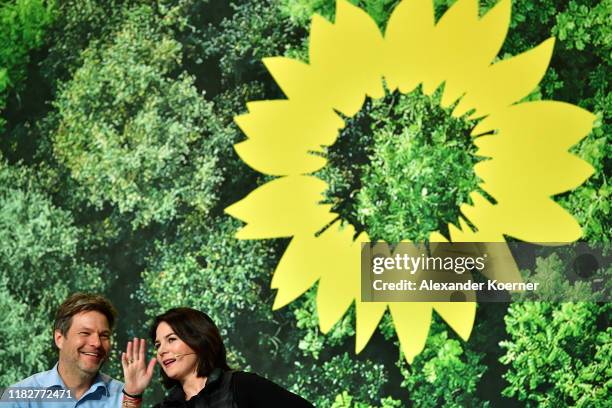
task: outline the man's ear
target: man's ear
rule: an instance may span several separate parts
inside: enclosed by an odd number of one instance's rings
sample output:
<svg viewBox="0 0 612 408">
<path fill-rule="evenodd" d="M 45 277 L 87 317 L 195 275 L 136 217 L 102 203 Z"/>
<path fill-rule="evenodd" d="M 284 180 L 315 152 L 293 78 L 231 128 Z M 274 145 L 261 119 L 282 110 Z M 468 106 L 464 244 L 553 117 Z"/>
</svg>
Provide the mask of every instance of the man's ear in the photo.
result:
<svg viewBox="0 0 612 408">
<path fill-rule="evenodd" d="M 63 345 L 64 339 L 65 341 L 65 336 L 62 334 L 60 330 L 55 330 L 54 333 L 54 338 L 55 344 L 59 350 L 61 350 Z"/>
</svg>

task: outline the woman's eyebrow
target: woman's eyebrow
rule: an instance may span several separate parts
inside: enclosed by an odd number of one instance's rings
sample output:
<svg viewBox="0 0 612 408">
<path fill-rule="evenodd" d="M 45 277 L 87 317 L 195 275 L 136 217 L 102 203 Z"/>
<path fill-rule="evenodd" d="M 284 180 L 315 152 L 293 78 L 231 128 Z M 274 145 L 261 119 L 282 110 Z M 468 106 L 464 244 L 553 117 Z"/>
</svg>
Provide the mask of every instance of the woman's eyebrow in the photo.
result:
<svg viewBox="0 0 612 408">
<path fill-rule="evenodd" d="M 176 333 L 172 332 L 164 336 L 164 338 L 167 338 L 172 335 L 176 335 L 174 334 Z M 156 339 L 154 342 L 154 344 L 158 344 L 159 342 L 160 341 Z"/>
</svg>

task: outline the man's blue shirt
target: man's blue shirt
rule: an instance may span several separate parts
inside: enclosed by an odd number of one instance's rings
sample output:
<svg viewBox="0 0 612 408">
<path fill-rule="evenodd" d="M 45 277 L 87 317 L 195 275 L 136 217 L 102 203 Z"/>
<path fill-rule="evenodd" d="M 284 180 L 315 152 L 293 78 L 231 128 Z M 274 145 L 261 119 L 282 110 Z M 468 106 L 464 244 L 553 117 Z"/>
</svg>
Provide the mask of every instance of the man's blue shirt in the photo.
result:
<svg viewBox="0 0 612 408">
<path fill-rule="evenodd" d="M 113 408 L 121 408 L 123 383 L 117 381 L 102 373 L 98 373 L 89 389 L 83 394 L 79 400 L 73 399 L 69 401 L 62 401 L 42 402 L 45 400 L 40 398 L 35 401 L 27 401 L 19 399 L 9 399 L 9 390 L 16 390 L 16 387 L 33 389 L 68 390 L 61 378 L 58 371 L 57 363 L 51 370 L 35 374 L 34 375 L 15 384 L 5 391 L 0 404 L 0 408 Z"/>
</svg>

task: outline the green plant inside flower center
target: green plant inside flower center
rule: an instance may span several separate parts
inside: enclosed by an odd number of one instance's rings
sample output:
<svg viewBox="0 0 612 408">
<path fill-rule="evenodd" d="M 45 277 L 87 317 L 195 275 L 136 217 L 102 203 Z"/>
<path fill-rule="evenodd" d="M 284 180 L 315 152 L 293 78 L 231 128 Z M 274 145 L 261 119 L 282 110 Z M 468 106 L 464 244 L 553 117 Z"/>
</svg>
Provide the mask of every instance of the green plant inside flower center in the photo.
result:
<svg viewBox="0 0 612 408">
<path fill-rule="evenodd" d="M 358 231 L 367 231 L 371 239 L 395 242 L 407 239 L 417 241 L 428 240 L 430 232 L 439 231 L 448 237 L 448 223 L 458 223 L 459 205 L 469 202 L 468 194 L 478 188 L 478 179 L 473 170 L 474 165 L 478 159 L 469 133 L 476 123 L 461 119 L 451 118 L 449 109 L 439 108 L 440 90 L 430 97 L 423 95 L 419 89 L 406 95 L 396 92 L 378 100 L 367 100 L 359 114 L 349 118 L 336 143 L 328 149 L 327 156 L 330 163 L 318 174 L 331 185 L 327 192 L 327 202 L 332 203 L 335 211 L 345 220 L 354 225 Z"/>
</svg>

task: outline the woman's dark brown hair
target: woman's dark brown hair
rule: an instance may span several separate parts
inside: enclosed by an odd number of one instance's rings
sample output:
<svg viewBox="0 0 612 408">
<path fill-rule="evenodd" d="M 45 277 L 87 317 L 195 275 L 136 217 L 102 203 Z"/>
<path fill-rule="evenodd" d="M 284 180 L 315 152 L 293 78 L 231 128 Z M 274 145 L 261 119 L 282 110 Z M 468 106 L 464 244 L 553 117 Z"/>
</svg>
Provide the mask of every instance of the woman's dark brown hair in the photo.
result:
<svg viewBox="0 0 612 408">
<path fill-rule="evenodd" d="M 167 323 L 173 330 L 175 334 L 191 348 L 195 351 L 198 359 L 197 374 L 200 377 L 207 377 L 216 368 L 229 370 L 226 359 L 226 350 L 218 329 L 210 317 L 206 314 L 200 311 L 189 308 L 173 308 L 156 317 L 150 331 L 150 337 L 153 344 L 155 341 L 157 328 L 161 322 Z M 168 377 L 163 370 L 160 370 L 163 384 L 167 389 L 180 383 Z"/>
</svg>

